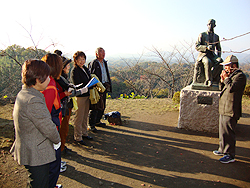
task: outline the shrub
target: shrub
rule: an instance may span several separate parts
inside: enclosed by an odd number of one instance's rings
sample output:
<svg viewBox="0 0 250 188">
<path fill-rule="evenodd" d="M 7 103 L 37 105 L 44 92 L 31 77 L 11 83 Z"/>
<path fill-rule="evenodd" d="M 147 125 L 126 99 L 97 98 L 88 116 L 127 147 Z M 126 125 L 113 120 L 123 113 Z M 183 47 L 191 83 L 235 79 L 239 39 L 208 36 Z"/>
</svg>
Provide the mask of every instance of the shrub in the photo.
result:
<svg viewBox="0 0 250 188">
<path fill-rule="evenodd" d="M 172 100 L 176 103 L 180 103 L 180 91 L 176 91 L 178 92 L 175 92 L 173 97 Z"/>
<path fill-rule="evenodd" d="M 244 92 L 244 95 L 250 96 L 250 85 L 248 85 L 250 84 L 246 85 Z"/>
<path fill-rule="evenodd" d="M 156 95 L 154 95 L 158 98 L 168 98 L 169 91 L 166 87 L 166 89 L 160 89 Z"/>
</svg>

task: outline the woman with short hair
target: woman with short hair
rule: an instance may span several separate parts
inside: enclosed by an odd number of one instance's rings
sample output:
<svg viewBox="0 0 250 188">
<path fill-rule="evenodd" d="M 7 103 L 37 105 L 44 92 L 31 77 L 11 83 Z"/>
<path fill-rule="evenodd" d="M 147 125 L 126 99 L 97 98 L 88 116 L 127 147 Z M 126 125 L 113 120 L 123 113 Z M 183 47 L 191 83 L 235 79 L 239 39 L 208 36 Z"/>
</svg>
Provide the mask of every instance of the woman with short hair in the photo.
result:
<svg viewBox="0 0 250 188">
<path fill-rule="evenodd" d="M 90 136 L 88 136 L 87 127 L 87 122 L 89 110 L 90 103 L 89 98 L 89 91 L 86 92 L 76 97 L 78 109 L 77 108 L 74 124 L 74 140 L 80 144 L 82 145 L 86 145 L 86 143 L 82 140 L 85 139 L 91 140 L 94 139 Z M 74 61 L 74 67 L 72 71 L 71 72 L 71 78 L 73 82 L 74 86 L 75 85 L 83 84 L 81 86 L 83 89 L 91 79 L 91 77 L 90 73 L 88 69 L 85 65 L 86 60 L 86 56 L 84 52 L 80 51 L 78 51 L 73 55 Z"/>
<path fill-rule="evenodd" d="M 46 63 L 40 60 L 26 60 L 22 67 L 22 82 L 23 84 L 22 89 L 18 94 L 15 103 L 13 113 L 13 117 L 15 129 L 15 141 L 10 151 L 10 152 L 14 154 L 14 158 L 20 165 L 24 165 L 29 172 L 28 187 L 36 187 L 38 188 L 49 187 L 49 164 L 56 160 L 54 147 L 52 143 L 56 144 L 60 143 L 60 137 L 55 125 L 51 119 L 51 116 L 46 105 L 44 97 L 40 91 L 45 90 L 50 81 L 49 75 L 50 73 L 50 68 Z"/>
</svg>

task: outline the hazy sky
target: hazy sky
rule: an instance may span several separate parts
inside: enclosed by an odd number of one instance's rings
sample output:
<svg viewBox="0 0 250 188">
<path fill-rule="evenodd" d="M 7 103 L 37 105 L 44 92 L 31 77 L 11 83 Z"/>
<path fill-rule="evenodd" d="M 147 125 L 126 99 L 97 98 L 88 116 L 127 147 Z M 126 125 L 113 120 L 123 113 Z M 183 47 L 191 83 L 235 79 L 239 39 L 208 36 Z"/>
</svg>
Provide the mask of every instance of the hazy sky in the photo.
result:
<svg viewBox="0 0 250 188">
<path fill-rule="evenodd" d="M 163 50 L 169 50 L 171 45 L 177 45 L 182 41 L 195 42 L 200 32 L 207 31 L 207 21 L 212 18 L 216 20 L 217 26 L 214 31 L 222 38 L 231 38 L 245 33 L 250 32 L 250 0 L 211 0 L 207 1 L 193 0 L 66 0 L 10 0 L 1 2 L 1 9 L 0 50 L 10 45 L 17 44 L 26 47 L 34 45 L 29 37 L 30 32 L 36 45 L 38 44 L 38 48 L 44 49 L 53 42 L 58 46 L 52 47 L 46 49 L 52 51 L 58 48 L 67 54 L 72 54 L 79 50 L 84 51 L 87 55 L 94 55 L 95 48 L 102 46 L 106 51 L 106 56 L 129 54 L 139 54 L 153 46 Z M 250 48 L 250 34 L 231 41 L 221 42 L 222 50 L 230 50 L 239 51 Z"/>
</svg>

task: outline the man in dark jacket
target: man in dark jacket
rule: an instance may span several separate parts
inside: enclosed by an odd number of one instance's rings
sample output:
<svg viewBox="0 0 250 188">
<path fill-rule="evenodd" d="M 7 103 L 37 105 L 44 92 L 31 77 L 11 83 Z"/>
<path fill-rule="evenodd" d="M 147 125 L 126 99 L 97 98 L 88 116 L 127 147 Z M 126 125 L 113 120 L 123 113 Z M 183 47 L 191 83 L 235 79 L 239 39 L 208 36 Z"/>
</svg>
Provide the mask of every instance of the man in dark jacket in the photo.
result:
<svg viewBox="0 0 250 188">
<path fill-rule="evenodd" d="M 100 121 L 104 112 L 106 105 L 106 93 L 108 92 L 112 92 L 111 81 L 109 72 L 107 62 L 108 61 L 104 60 L 105 56 L 105 50 L 102 48 L 100 47 L 96 49 L 96 59 L 89 63 L 88 67 L 91 74 L 95 74 L 99 79 L 106 89 L 104 93 L 99 93 L 100 97 L 100 101 L 97 103 L 99 104 L 91 105 L 91 109 L 89 119 L 90 130 L 92 131 L 96 131 L 95 125 L 96 126 L 100 126 L 105 127 L 106 125 L 105 123 L 101 123 Z"/>
<path fill-rule="evenodd" d="M 212 152 L 216 155 L 225 155 L 220 160 L 221 163 L 229 163 L 235 161 L 235 146 L 236 142 L 235 135 L 235 130 L 237 122 L 242 115 L 242 96 L 245 88 L 246 82 L 246 77 L 244 73 L 239 69 L 238 60 L 235 55 L 231 55 L 226 58 L 226 60 L 220 64 L 225 66 L 225 70 L 222 71 L 221 76 L 221 83 L 220 85 L 222 90 L 220 95 L 219 106 L 219 112 L 220 116 L 219 121 L 219 149 Z"/>
</svg>

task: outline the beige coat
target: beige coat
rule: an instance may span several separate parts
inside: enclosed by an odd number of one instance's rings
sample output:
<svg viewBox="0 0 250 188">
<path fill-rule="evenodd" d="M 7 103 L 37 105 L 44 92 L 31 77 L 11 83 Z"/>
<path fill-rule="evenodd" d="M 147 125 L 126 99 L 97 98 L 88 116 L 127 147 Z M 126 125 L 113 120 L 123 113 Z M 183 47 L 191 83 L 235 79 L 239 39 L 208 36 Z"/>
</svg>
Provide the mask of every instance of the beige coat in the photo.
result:
<svg viewBox="0 0 250 188">
<path fill-rule="evenodd" d="M 55 155 L 55 151 L 53 147 L 53 143 L 60 143 L 60 137 L 57 129 L 55 124 L 51 121 L 51 115 L 48 110 L 45 101 L 43 94 L 37 90 L 33 88 L 28 88 L 27 86 L 23 86 L 22 90 L 18 93 L 14 106 L 13 117 L 15 129 L 15 141 L 10 151 L 14 155 L 14 159 L 21 165 L 37 166 L 49 163 L 56 159 Z"/>
</svg>

